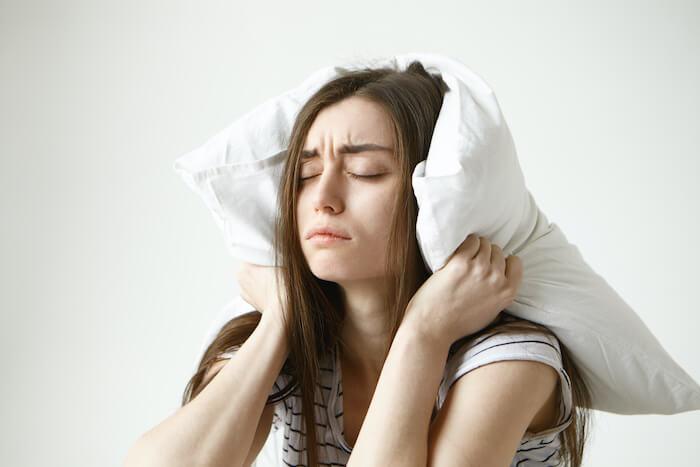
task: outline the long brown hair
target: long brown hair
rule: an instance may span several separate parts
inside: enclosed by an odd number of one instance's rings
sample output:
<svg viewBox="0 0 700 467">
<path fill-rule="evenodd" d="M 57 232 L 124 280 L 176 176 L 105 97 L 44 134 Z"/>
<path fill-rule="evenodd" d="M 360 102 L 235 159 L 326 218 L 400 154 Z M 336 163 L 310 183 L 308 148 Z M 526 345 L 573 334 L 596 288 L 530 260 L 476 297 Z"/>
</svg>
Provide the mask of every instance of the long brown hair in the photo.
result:
<svg viewBox="0 0 700 467">
<path fill-rule="evenodd" d="M 296 208 L 299 172 L 299 159 L 308 131 L 319 112 L 324 108 L 352 96 L 362 97 L 380 105 L 390 117 L 394 135 L 396 157 L 402 174 L 394 201 L 385 269 L 387 290 L 385 306 L 389 317 L 390 331 L 387 335 L 385 358 L 402 320 L 409 300 L 430 274 L 421 256 L 416 237 L 417 203 L 412 191 L 411 178 L 415 166 L 427 157 L 435 124 L 441 108 L 444 94 L 450 90 L 439 74 L 428 73 L 419 61 L 414 61 L 403 71 L 386 68 L 341 69 L 339 76 L 322 86 L 300 109 L 292 129 L 280 185 L 274 239 L 275 265 L 281 268 L 286 286 L 286 309 L 290 311 L 286 330 L 291 352 L 281 371 L 291 377 L 289 385 L 267 399 L 268 405 L 296 394 L 300 394 L 306 434 L 304 449 L 310 466 L 318 466 L 318 451 L 307 447 L 316 445 L 315 420 L 306 414 L 313 414 L 315 390 L 320 377 L 319 358 L 331 351 L 336 344 L 343 345 L 340 332 L 345 313 L 339 284 L 316 278 L 310 269 L 302 251 L 297 229 Z M 222 358 L 221 353 L 238 349 L 253 331 L 260 320 L 260 313 L 252 312 L 232 319 L 226 324 L 205 351 L 197 371 L 190 379 L 183 394 L 182 406 L 195 398 L 208 382 L 203 379 L 210 367 Z M 576 369 L 565 348 L 561 345 L 564 368 L 571 378 L 574 404 L 579 410 L 570 426 L 563 433 L 562 454 L 572 467 L 580 466 L 585 441 L 590 395 L 583 379 Z M 480 332 L 467 337 L 476 337 L 486 332 L 537 328 L 551 335 L 547 328 L 524 320 L 511 321 L 506 313 L 501 313 L 501 318 Z"/>
</svg>

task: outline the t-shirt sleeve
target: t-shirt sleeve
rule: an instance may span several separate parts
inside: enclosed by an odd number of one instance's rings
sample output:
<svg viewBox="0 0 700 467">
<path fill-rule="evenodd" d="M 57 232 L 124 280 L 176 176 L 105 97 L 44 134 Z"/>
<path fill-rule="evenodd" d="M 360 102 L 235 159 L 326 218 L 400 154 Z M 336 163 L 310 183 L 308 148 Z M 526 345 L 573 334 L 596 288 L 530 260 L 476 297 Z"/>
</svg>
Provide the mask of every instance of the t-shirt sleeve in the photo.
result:
<svg viewBox="0 0 700 467">
<path fill-rule="evenodd" d="M 272 427 L 276 430 L 282 428 L 284 424 L 286 407 L 284 401 L 281 400 L 274 403 L 274 409 L 272 423 Z M 290 380 L 289 376 L 283 373 L 280 373 L 274 383 L 269 394 L 269 397 L 279 392 L 286 387 Z M 235 349 L 227 352 L 222 353 L 220 357 L 226 358 L 230 358 L 234 356 L 237 351 Z"/>
<path fill-rule="evenodd" d="M 442 407 L 450 388 L 455 381 L 465 374 L 474 369 L 492 362 L 507 360 L 526 360 L 537 361 L 548 365 L 555 369 L 559 376 L 559 393 L 558 402 L 559 414 L 556 426 L 536 433 L 526 431 L 523 440 L 544 437 L 563 431 L 572 422 L 572 394 L 570 378 L 563 367 L 560 345 L 557 338 L 536 330 L 515 332 L 499 331 L 478 337 L 470 343 L 466 343 L 456 349 L 448 358 L 443 378 L 438 393 L 438 407 Z"/>
</svg>

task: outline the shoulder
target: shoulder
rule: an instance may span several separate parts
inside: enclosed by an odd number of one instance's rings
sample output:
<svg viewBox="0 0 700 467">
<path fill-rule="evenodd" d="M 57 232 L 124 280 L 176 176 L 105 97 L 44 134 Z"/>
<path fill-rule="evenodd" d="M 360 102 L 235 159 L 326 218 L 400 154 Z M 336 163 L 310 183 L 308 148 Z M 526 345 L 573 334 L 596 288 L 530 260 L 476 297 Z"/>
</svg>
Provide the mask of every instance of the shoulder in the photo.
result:
<svg viewBox="0 0 700 467">
<path fill-rule="evenodd" d="M 563 430 L 565 426 L 555 424 L 552 414 L 556 413 L 552 409 L 555 405 L 552 396 L 556 383 L 556 374 L 547 366 L 535 361 L 510 361 L 506 360 L 484 365 L 463 375 L 450 388 L 444 403 L 431 425 L 429 435 L 429 465 L 456 465 L 460 460 L 469 464 L 486 466 L 511 465 L 518 454 L 518 448 L 534 437 L 531 431 L 537 432 L 537 438 Z M 550 416 L 548 420 L 542 420 L 539 413 Z M 473 437 L 464 437 L 465 431 L 474 433 Z M 556 448 L 550 444 L 548 448 Z"/>
<path fill-rule="evenodd" d="M 558 448 L 557 434 L 571 424 L 571 390 L 562 363 L 559 344 L 555 337 L 542 330 L 503 329 L 501 333 L 497 328 L 483 335 L 456 345 L 451 350 L 439 391 L 437 415 L 431 424 L 429 440 L 429 457 L 433 465 L 454 464 L 458 459 L 474 461 L 481 465 L 504 465 L 518 457 L 518 448 L 534 439 L 547 440 L 545 444 L 553 456 Z M 464 431 L 472 431 L 479 436 L 464 438 Z"/>
<path fill-rule="evenodd" d="M 463 342 L 457 342 L 450 351 L 437 398 L 438 409 L 442 406 L 455 383 L 466 375 L 471 374 L 471 385 L 491 391 L 501 390 L 504 385 L 511 385 L 520 390 L 514 392 L 538 391 L 547 397 L 533 422 L 533 428 L 543 420 L 552 418 L 553 428 L 564 429 L 570 421 L 572 406 L 572 391 L 570 379 L 563 365 L 560 344 L 556 336 L 535 327 L 526 330 L 520 329 L 512 330 L 497 327 L 492 330 Z M 529 322 L 517 319 L 512 321 Z M 491 363 L 501 362 L 495 366 Z"/>
<path fill-rule="evenodd" d="M 472 337 L 467 340 L 455 343 L 450 350 L 445 368 L 444 381 L 445 390 L 460 376 L 474 369 L 492 362 L 508 360 L 524 360 L 542 362 L 556 370 L 563 369 L 560 344 L 557 338 L 543 330 L 535 328 L 528 330 L 510 330 L 497 328 L 483 334 Z M 565 378 L 568 382 L 568 375 L 564 374 Z"/>
</svg>

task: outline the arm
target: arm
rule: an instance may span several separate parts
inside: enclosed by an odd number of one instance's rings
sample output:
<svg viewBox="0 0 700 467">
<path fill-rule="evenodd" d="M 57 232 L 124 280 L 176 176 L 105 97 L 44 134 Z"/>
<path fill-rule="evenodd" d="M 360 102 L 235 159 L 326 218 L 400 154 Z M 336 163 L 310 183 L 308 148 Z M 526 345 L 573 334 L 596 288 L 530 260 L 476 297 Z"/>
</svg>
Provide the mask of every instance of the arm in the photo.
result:
<svg viewBox="0 0 700 467">
<path fill-rule="evenodd" d="M 420 328 L 402 324 L 391 346 L 366 416 L 348 462 L 348 467 L 369 466 L 416 466 L 423 467 L 427 466 L 429 424 L 438 389 L 444 370 L 450 345 L 443 341 L 437 341 L 420 332 Z"/>
<path fill-rule="evenodd" d="M 273 320 L 265 319 L 266 313 L 252 334 L 205 388 L 194 399 L 156 426 L 141 436 L 127 454 L 124 467 L 148 466 L 152 467 L 165 466 L 241 466 L 250 460 L 249 455 L 268 395 L 287 357 L 288 347 L 283 329 Z M 269 432 L 269 424 L 265 435 Z"/>
<path fill-rule="evenodd" d="M 460 377 L 451 387 L 444 404 L 430 428 L 428 466 L 448 466 L 455 465 L 487 467 L 503 467 L 511 464 L 524 433 L 528 428 L 533 432 L 539 432 L 555 424 L 558 374 L 552 367 L 540 362 L 524 360 L 506 360 L 493 362 L 477 368 Z"/>
<path fill-rule="evenodd" d="M 488 325 L 513 300 L 522 277 L 522 266 L 517 256 L 510 256 L 506 259 L 498 246 L 492 247 L 488 239 L 470 234 L 441 269 L 434 272 L 421 286 L 412 297 L 383 367 L 374 395 L 348 463 L 352 467 L 370 465 L 414 466 L 425 467 L 428 463 L 428 440 L 430 420 L 451 344 L 460 337 L 471 334 Z M 477 461 L 470 459 L 472 465 Z"/>
<path fill-rule="evenodd" d="M 250 467 L 259 454 L 267 439 L 272 425 L 274 409 L 274 405 L 266 405 L 264 409 L 256 430 L 253 442 L 243 466 L 244 467 Z M 221 369 L 227 363 L 229 359 L 225 359 L 212 365 L 203 377 L 206 385 Z"/>
<path fill-rule="evenodd" d="M 526 430 L 539 431 L 551 425 L 556 414 L 556 392 L 558 376 L 554 369 L 543 363 L 525 360 L 493 362 L 471 371 L 457 380 L 451 387 L 444 404 L 434 422 L 430 424 L 432 409 L 442 377 L 449 348 L 444 342 L 435 341 L 407 323 L 401 327 L 391 347 L 371 403 L 348 463 L 348 467 L 381 465 L 404 466 L 444 466 L 457 465 L 487 467 L 501 467 L 509 465 Z"/>
</svg>

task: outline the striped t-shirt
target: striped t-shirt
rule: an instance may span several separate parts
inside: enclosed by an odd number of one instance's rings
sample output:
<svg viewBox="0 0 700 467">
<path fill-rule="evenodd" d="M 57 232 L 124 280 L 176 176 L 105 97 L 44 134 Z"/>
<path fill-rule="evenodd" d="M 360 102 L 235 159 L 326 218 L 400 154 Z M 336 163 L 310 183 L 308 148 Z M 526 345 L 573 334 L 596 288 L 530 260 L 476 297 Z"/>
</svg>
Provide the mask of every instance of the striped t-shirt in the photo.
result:
<svg viewBox="0 0 700 467">
<path fill-rule="evenodd" d="M 459 377 L 480 366 L 499 360 L 529 360 L 538 361 L 552 366 L 560 375 L 559 394 L 559 414 L 556 427 L 535 433 L 526 431 L 511 463 L 512 467 L 533 467 L 554 466 L 560 464 L 560 434 L 572 421 L 572 395 L 569 377 L 563 368 L 559 344 L 556 338 L 536 330 L 513 333 L 497 332 L 481 336 L 471 342 L 451 349 L 437 396 L 437 410 L 442 407 L 450 387 Z M 353 448 L 344 440 L 342 375 L 337 346 L 335 351 L 321 359 L 321 375 L 316 394 L 316 430 L 320 465 L 345 466 Z M 301 413 L 301 399 L 298 387 L 288 398 L 275 404 L 272 432 L 253 466 L 307 466 L 307 455 L 301 448 L 305 434 Z M 271 394 L 286 386 L 290 376 L 280 374 Z"/>
</svg>

